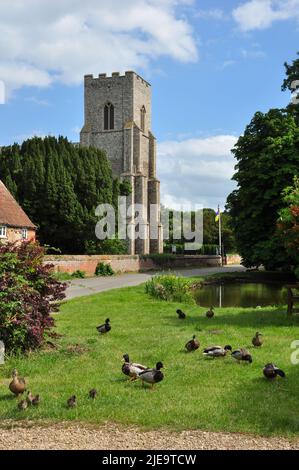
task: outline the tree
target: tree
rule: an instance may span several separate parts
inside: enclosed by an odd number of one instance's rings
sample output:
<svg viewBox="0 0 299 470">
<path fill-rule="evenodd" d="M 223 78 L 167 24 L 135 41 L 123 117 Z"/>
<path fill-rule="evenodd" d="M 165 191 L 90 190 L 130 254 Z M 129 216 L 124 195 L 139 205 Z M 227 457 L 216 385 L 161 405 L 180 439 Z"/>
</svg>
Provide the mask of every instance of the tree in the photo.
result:
<svg viewBox="0 0 299 470">
<path fill-rule="evenodd" d="M 290 90 L 292 94 L 297 88 L 299 94 L 299 58 L 294 60 L 291 64 L 286 63 L 284 64 L 286 72 L 286 77 L 283 83 L 282 87 L 282 91 Z M 290 103 L 287 109 L 295 118 L 298 125 L 299 125 L 299 102 L 295 103 Z M 297 54 L 299 57 L 299 52 Z"/>
<path fill-rule="evenodd" d="M 97 221 L 95 214 L 96 207 L 102 203 L 114 204 L 116 210 L 118 196 L 128 194 L 131 189 L 127 183 L 121 183 L 113 178 L 110 164 L 104 152 L 95 148 L 81 148 L 74 145 L 65 138 L 47 137 L 43 139 L 35 137 L 24 142 L 20 145 L 16 144 L 1 149 L 0 160 L 0 177 L 13 194 L 32 220 L 38 227 L 38 237 L 41 243 L 58 248 L 64 253 L 84 253 L 88 247 L 92 247 L 93 252 L 101 253 L 105 250 L 123 250 L 120 243 L 116 241 L 109 244 L 97 240 L 95 234 L 95 228 Z"/>
<path fill-rule="evenodd" d="M 227 204 L 232 220 L 232 224 L 235 233 L 238 251 L 243 258 L 243 262 L 246 267 L 263 265 L 268 269 L 274 269 L 288 265 L 292 262 L 287 255 L 281 238 L 277 235 L 276 228 L 277 215 L 283 204 L 281 195 L 284 188 L 289 185 L 295 175 L 299 174 L 299 130 L 293 117 L 285 110 L 273 109 L 265 114 L 257 112 L 246 129 L 244 135 L 240 137 L 232 152 L 237 160 L 236 172 L 233 178 L 238 184 L 238 188 L 228 196 Z"/>
<path fill-rule="evenodd" d="M 286 251 L 292 260 L 293 268 L 298 279 L 299 277 L 299 178 L 295 176 L 293 186 L 288 186 L 283 192 L 282 198 L 285 205 L 279 212 L 279 219 L 277 224 L 278 232 L 285 247 Z"/>
</svg>

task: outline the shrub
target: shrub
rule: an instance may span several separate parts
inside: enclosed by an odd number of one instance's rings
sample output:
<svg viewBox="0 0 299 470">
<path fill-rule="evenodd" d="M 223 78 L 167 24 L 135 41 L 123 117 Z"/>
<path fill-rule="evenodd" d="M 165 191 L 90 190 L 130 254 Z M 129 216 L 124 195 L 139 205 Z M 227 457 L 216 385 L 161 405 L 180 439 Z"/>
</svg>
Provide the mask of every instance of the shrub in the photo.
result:
<svg viewBox="0 0 299 470">
<path fill-rule="evenodd" d="M 54 277 L 59 281 L 68 281 L 73 279 L 72 275 L 70 273 L 66 272 L 61 272 L 59 271 L 54 273 Z"/>
<path fill-rule="evenodd" d="M 26 242 L 20 245 L 10 243 L 0 246 L 0 338 L 4 343 L 7 352 L 12 353 L 33 350 L 40 347 L 44 341 L 46 336 L 56 336 L 52 330 L 54 323 L 51 313 L 58 311 L 59 307 L 58 301 L 62 301 L 65 295 L 66 284 L 61 283 L 54 277 L 52 265 L 43 265 L 43 259 L 45 252 L 44 248 L 31 243 Z"/>
<path fill-rule="evenodd" d="M 73 279 L 74 278 L 82 279 L 86 277 L 86 275 L 85 271 L 79 270 L 74 271 L 71 275 Z"/>
<path fill-rule="evenodd" d="M 173 275 L 157 275 L 150 280 L 146 282 L 145 287 L 145 291 L 151 296 L 165 301 L 169 301 L 183 303 L 194 303 L 194 299 L 191 288 L 191 284 L 189 280 L 184 278 Z"/>
<path fill-rule="evenodd" d="M 115 274 L 114 270 L 113 269 L 110 264 L 106 264 L 102 262 L 99 262 L 97 266 L 95 272 L 96 276 L 111 276 Z"/>
</svg>

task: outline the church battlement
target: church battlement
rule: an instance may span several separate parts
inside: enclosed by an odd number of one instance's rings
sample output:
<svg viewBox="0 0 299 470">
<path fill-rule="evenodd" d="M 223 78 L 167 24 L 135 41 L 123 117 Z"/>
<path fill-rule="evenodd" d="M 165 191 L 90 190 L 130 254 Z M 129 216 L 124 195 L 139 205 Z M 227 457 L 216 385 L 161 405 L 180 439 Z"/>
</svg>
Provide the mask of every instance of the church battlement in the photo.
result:
<svg viewBox="0 0 299 470">
<path fill-rule="evenodd" d="M 105 73 L 101 73 L 96 77 L 92 74 L 88 74 L 84 76 L 84 80 L 86 81 L 97 80 L 109 80 L 118 78 L 125 79 L 129 77 L 135 76 L 137 80 L 138 80 L 147 87 L 151 87 L 150 83 L 148 82 L 135 72 L 133 71 L 126 71 L 124 75 L 123 74 L 122 76 L 120 72 L 112 72 L 111 76 L 109 76 Z"/>
</svg>

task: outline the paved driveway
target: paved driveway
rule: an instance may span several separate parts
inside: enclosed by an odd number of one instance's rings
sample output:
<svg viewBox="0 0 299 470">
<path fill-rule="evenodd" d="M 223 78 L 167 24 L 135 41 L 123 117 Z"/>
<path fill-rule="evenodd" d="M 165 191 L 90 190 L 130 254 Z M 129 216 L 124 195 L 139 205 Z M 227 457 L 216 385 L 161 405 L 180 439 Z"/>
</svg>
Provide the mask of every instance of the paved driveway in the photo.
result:
<svg viewBox="0 0 299 470">
<path fill-rule="evenodd" d="M 80 297 L 105 291 L 112 289 L 139 285 L 145 282 L 152 277 L 155 273 L 152 272 L 148 273 L 139 273 L 118 275 L 111 277 L 96 277 L 84 279 L 76 279 L 71 281 L 66 293 L 66 299 L 70 299 Z M 197 276 L 224 272 L 243 271 L 246 269 L 239 265 L 233 265 L 224 267 L 189 269 L 185 269 L 173 271 L 175 273 L 187 277 Z"/>
</svg>

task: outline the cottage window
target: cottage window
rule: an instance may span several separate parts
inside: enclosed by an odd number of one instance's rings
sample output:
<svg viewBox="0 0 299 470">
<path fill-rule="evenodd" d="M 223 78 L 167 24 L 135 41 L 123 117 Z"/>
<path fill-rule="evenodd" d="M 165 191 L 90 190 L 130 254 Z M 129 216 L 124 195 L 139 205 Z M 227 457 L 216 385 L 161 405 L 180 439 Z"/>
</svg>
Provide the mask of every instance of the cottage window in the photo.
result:
<svg viewBox="0 0 299 470">
<path fill-rule="evenodd" d="M 28 232 L 26 228 L 23 228 L 22 231 L 22 238 L 23 240 L 27 240 L 28 236 Z"/>
<path fill-rule="evenodd" d="M 107 103 L 104 108 L 104 130 L 113 130 L 114 128 L 114 107 L 111 103 Z"/>
<path fill-rule="evenodd" d="M 7 238 L 7 227 L 5 226 L 0 226 L 0 238 Z"/>
</svg>

